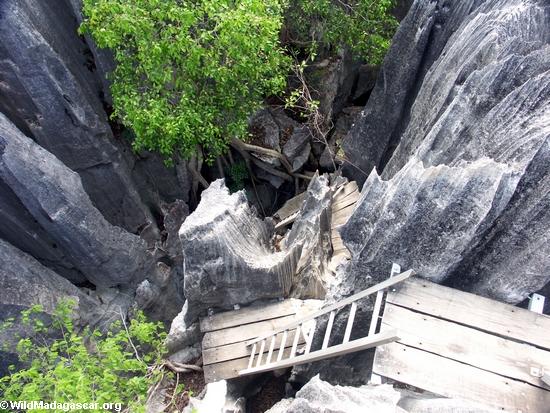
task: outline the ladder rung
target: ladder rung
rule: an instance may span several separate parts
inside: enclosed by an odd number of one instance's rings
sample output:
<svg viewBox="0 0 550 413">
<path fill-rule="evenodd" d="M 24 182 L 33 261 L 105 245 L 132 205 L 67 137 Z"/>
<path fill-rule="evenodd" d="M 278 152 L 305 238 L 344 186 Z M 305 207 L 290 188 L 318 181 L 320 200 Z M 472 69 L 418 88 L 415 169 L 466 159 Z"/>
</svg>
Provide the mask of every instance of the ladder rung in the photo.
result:
<svg viewBox="0 0 550 413">
<path fill-rule="evenodd" d="M 288 330 L 284 330 L 278 355 L 277 360 L 277 361 L 281 361 L 283 356 L 287 338 L 288 334 Z"/>
<path fill-rule="evenodd" d="M 311 349 L 312 344 L 316 326 L 316 320 L 314 319 L 312 323 L 312 325 L 307 337 L 306 342 L 305 354 L 309 354 Z"/>
<path fill-rule="evenodd" d="M 261 341 L 260 350 L 258 354 L 258 359 L 256 365 L 256 367 L 259 367 L 261 364 L 263 354 L 265 349 L 266 339 L 265 339 Z"/>
<path fill-rule="evenodd" d="M 252 348 L 251 354 L 249 360 L 248 367 L 249 369 L 252 368 L 253 363 L 254 359 L 254 357 L 256 349 L 256 344 L 254 344 Z"/>
<path fill-rule="evenodd" d="M 350 311 L 346 328 L 344 336 L 343 343 L 347 343 L 348 342 L 350 338 L 354 320 L 355 315 L 357 306 L 357 302 L 353 302 L 351 305 Z"/>
<path fill-rule="evenodd" d="M 335 311 L 331 311 L 329 317 L 323 342 L 322 347 L 322 349 L 326 349 L 328 346 L 330 338 L 331 331 L 332 329 L 335 316 Z"/>
<path fill-rule="evenodd" d="M 271 362 L 272 357 L 275 345 L 277 334 L 274 334 L 271 338 L 271 340 L 267 358 L 266 363 L 266 364 L 270 364 Z"/>
<path fill-rule="evenodd" d="M 295 356 L 297 349 L 297 348 L 301 333 L 302 325 L 298 325 L 296 329 L 293 343 L 290 356 L 289 358 L 293 358 Z"/>
<path fill-rule="evenodd" d="M 369 336 L 375 334 L 378 323 L 379 316 L 383 297 L 384 293 L 385 292 L 381 290 L 377 292 L 375 302 L 368 334 Z"/>
</svg>

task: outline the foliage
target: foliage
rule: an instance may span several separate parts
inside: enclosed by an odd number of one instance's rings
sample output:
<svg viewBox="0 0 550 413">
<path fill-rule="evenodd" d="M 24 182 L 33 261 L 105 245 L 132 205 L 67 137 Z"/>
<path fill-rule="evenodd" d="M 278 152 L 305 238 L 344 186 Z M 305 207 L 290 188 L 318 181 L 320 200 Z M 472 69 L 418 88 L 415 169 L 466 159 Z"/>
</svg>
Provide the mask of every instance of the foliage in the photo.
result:
<svg viewBox="0 0 550 413">
<path fill-rule="evenodd" d="M 248 177 L 248 171 L 246 165 L 247 164 L 243 161 L 233 163 L 228 169 L 228 187 L 231 193 L 237 192 L 245 187 L 245 181 Z"/>
<path fill-rule="evenodd" d="M 91 34 L 98 46 L 112 50 L 117 66 L 111 76 L 114 111 L 112 115 L 132 131 L 132 142 L 136 150 L 146 149 L 159 152 L 170 160 L 173 154 L 189 157 L 204 150 L 209 162 L 225 151 L 232 138 L 246 139 L 248 117 L 260 107 L 265 97 L 280 94 L 286 88 L 286 77 L 292 70 L 292 60 L 288 54 L 314 56 L 318 45 L 326 49 L 349 47 L 355 54 L 373 64 L 381 62 L 398 22 L 390 14 L 393 0 L 148 0 L 83 0 L 83 21 L 80 32 Z M 288 49 L 282 47 L 280 37 Z"/>
<path fill-rule="evenodd" d="M 282 0 L 196 0 L 192 1 L 160 0 L 83 0 L 84 21 L 80 31 L 92 34 L 99 47 L 113 50 L 117 66 L 112 77 L 113 114 L 135 132 L 134 148 L 158 151 L 167 157 L 175 153 L 190 157 L 201 145 L 211 159 L 224 151 L 232 137 L 245 137 L 248 116 L 260 107 L 264 96 L 281 92 L 285 87 L 288 59 L 281 49 L 279 41 L 283 10 Z"/>
<path fill-rule="evenodd" d="M 286 26 L 291 43 L 315 49 L 317 43 L 324 47 L 336 47 L 347 46 L 353 51 L 355 55 L 373 64 L 381 63 L 398 23 L 390 13 L 393 6 L 393 0 L 292 0 L 289 6 L 286 19 Z"/>
<path fill-rule="evenodd" d="M 105 403 L 119 403 L 131 412 L 145 412 L 146 393 L 149 387 L 160 380 L 160 369 L 152 367 L 161 361 L 165 336 L 162 324 L 148 322 L 142 312 L 137 314 L 128 325 L 123 321 L 117 321 L 104 333 L 87 329 L 80 333 L 76 331 L 71 317 L 75 303 L 69 300 L 64 300 L 59 303 L 49 322 L 44 322 L 45 318 L 39 305 L 22 312 L 22 322 L 33 330 L 33 338 L 21 338 L 16 348 L 21 361 L 28 367 L 17 372 L 12 366 L 10 375 L 0 379 L 0 391 L 4 400 L 43 400 L 47 402 L 72 403 L 91 403 L 96 402 L 101 406 Z M 51 339 L 52 333 L 56 333 L 58 338 Z"/>
</svg>

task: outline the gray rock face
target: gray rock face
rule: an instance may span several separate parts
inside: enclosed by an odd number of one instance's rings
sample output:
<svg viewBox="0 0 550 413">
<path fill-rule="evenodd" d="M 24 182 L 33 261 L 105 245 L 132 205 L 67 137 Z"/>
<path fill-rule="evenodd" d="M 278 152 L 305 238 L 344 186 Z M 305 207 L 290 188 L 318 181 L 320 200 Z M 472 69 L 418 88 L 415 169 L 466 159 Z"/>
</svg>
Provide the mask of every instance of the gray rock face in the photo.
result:
<svg viewBox="0 0 550 413">
<path fill-rule="evenodd" d="M 462 2 L 450 5 L 445 2 L 416 2 L 403 22 L 385 62 L 376 87 L 364 111 L 344 142 L 347 157 L 368 173 L 375 166 L 384 166 L 382 177 L 389 186 L 382 190 L 379 181 L 371 175 L 364 186 L 361 203 L 342 236 L 354 255 L 353 268 L 380 268 L 395 259 L 405 268 L 414 267 L 422 276 L 512 303 L 520 303 L 529 293 L 539 290 L 550 280 L 550 261 L 547 257 L 549 223 L 545 213 L 549 203 L 544 196 L 548 192 L 547 161 L 550 132 L 550 5 L 546 2 L 511 0 L 480 2 Z M 415 168 L 410 167 L 413 158 L 421 161 L 432 176 L 420 186 L 405 182 L 418 176 Z M 416 193 L 388 208 L 389 204 L 405 190 L 401 185 L 410 185 Z M 397 63 L 403 61 L 403 56 L 409 56 L 410 66 L 399 68 Z M 379 248 L 369 248 L 367 239 L 376 244 Z M 487 162 L 483 168 L 479 168 L 479 162 Z M 427 192 L 424 185 L 433 185 Z"/>
<path fill-rule="evenodd" d="M 456 399 L 443 398 L 428 394 L 421 394 L 394 388 L 389 384 L 379 385 L 366 385 L 355 387 L 332 385 L 315 375 L 297 394 L 295 398 L 283 399 L 265 413 L 401 413 L 494 413 L 498 411 L 482 405 Z"/>
<path fill-rule="evenodd" d="M 27 210 L 14 193 L 5 183 L 0 180 L 0 219 L 2 223 L 0 226 L 0 239 L 6 240 L 19 249 L 31 255 L 44 265 L 54 270 L 59 274 L 77 284 L 85 282 L 86 278 L 70 261 L 56 243 Z"/>
<path fill-rule="evenodd" d="M 461 261 L 462 257 L 490 226 L 502 211 L 510 199 L 518 179 L 512 168 L 489 159 L 485 159 L 453 167 L 441 166 L 424 168 L 422 163 L 413 159 L 391 181 L 382 181 L 374 170 L 364 186 L 355 211 L 341 231 L 342 238 L 352 255 L 352 260 L 342 284 L 358 291 L 387 278 L 392 260 L 400 264 L 403 269 L 414 268 L 417 273 L 436 282 L 444 281 L 456 265 Z"/>
<path fill-rule="evenodd" d="M 307 162 L 311 150 L 311 146 L 310 142 L 311 134 L 307 127 L 301 126 L 303 127 L 296 128 L 283 147 L 283 153 L 289 160 L 291 164 L 293 173 L 297 171 Z"/>
<path fill-rule="evenodd" d="M 138 281 L 144 274 L 150 258 L 147 253 L 145 243 L 138 237 L 108 223 L 98 210 L 93 206 L 81 183 L 79 176 L 64 165 L 60 160 L 25 136 L 4 116 L 0 114 L 0 181 L 9 188 L 41 228 L 47 235 L 42 242 L 53 242 L 62 251 L 68 262 L 96 286 L 107 286 Z M 23 236 L 20 243 L 26 242 Z"/>
<path fill-rule="evenodd" d="M 391 385 L 351 387 L 332 385 L 315 375 L 302 389 L 298 391 L 295 398 L 282 400 L 265 413 L 358 413 L 362 412 L 383 413 L 397 413 L 405 411 L 396 406 L 400 398 L 400 393 L 393 389 Z"/>
<path fill-rule="evenodd" d="M 77 302 L 76 315 L 82 317 L 82 322 L 91 320 L 97 303 L 91 298 L 85 295 L 77 288 L 68 281 L 61 277 L 51 270 L 43 266 L 33 258 L 0 239 L 0 323 L 12 317 L 18 319 L 21 311 L 35 304 L 42 305 L 45 312 L 51 314 L 60 300 L 67 297 L 73 299 Z M 7 367 L 11 364 L 17 364 L 17 355 L 14 348 L 18 341 L 17 334 L 25 334 L 25 328 L 17 322 L 6 330 L 0 328 L 0 340 L 3 344 L 8 346 L 8 350 L 0 350 L 0 377 L 8 373 Z"/>
<path fill-rule="evenodd" d="M 422 277 L 514 304 L 544 287 L 550 280 L 549 237 L 549 177 L 548 162 L 550 138 L 550 9 L 548 2 L 513 0 L 493 0 L 484 2 L 415 2 L 395 37 L 367 106 L 342 144 L 349 160 L 348 173 L 364 184 L 355 212 L 340 233 L 352 256 L 350 263 L 336 274 L 339 281 L 328 293 L 333 301 L 386 279 L 392 262 L 398 262 L 403 269 L 413 268 Z M 310 368 L 306 375 L 310 377 L 320 370 L 323 378 L 340 381 L 353 375 L 364 382 L 368 376 L 368 368 L 361 369 L 360 360 L 368 360 L 370 352 L 364 352 Z M 365 330 L 372 303 L 362 304 L 356 323 L 358 334 Z M 345 313 L 334 321 L 335 340 L 341 338 L 345 324 Z M 296 369 L 296 378 L 308 369 Z"/>
<path fill-rule="evenodd" d="M 184 258 L 184 289 L 188 307 L 186 322 L 193 321 L 201 311 L 211 307 L 229 307 L 236 303 L 249 303 L 260 298 L 271 298 L 287 296 L 292 286 L 292 276 L 296 267 L 299 249 L 277 252 L 270 242 L 273 229 L 268 222 L 263 222 L 249 206 L 244 192 L 240 191 L 231 195 L 221 179 L 212 183 L 208 189 L 203 192 L 201 201 L 197 208 L 184 223 L 179 232 Z"/>
<path fill-rule="evenodd" d="M 328 176 L 314 176 L 311 182 L 298 216 L 292 228 L 282 242 L 284 249 L 292 250 L 293 246 L 301 246 L 301 254 L 295 272 L 291 296 L 301 298 L 315 298 L 324 297 L 326 293 L 326 287 L 333 275 L 328 268 L 329 254 L 331 247 L 330 233 L 332 190 L 329 184 Z"/>
<path fill-rule="evenodd" d="M 330 218 L 332 195 L 327 176 L 315 176 L 311 182 L 303 205 L 293 227 L 280 242 L 274 242 L 275 231 L 271 220 L 262 221 L 248 203 L 244 192 L 240 191 L 231 195 L 222 180 L 215 181 L 202 194 L 201 203 L 182 225 L 179 233 L 184 254 L 184 294 L 187 300 L 184 309 L 184 322 L 179 321 L 177 325 L 184 330 L 195 321 L 199 313 L 210 307 L 230 308 L 235 304 L 246 304 L 256 300 L 282 297 L 311 298 L 323 298 L 331 274 L 328 268 L 330 249 Z"/>
<path fill-rule="evenodd" d="M 100 99 L 101 79 L 94 72 L 94 62 L 87 46 L 76 33 L 77 21 L 67 1 L 46 2 L 33 0 L 15 2 L 5 1 L 0 3 L 0 75 L 2 82 L 0 89 L 0 108 L 21 130 L 55 155 L 71 169 L 78 172 L 85 188 L 94 204 L 110 222 L 134 232 L 145 223 L 155 221 L 134 187 L 129 170 L 112 141 L 113 137 Z"/>
</svg>

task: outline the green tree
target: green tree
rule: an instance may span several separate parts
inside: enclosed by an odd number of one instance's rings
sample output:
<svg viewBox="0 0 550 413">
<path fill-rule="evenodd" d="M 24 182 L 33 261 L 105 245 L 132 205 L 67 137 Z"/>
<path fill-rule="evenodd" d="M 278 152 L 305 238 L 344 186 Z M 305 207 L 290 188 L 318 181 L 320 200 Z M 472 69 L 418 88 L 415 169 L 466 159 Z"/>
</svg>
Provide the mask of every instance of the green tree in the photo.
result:
<svg viewBox="0 0 550 413">
<path fill-rule="evenodd" d="M 80 31 L 90 33 L 99 47 L 113 50 L 117 66 L 112 76 L 113 115 L 135 132 L 134 148 L 157 151 L 167 157 L 175 153 L 190 157 L 201 146 L 211 159 L 225 151 L 231 138 L 246 136 L 248 116 L 260 107 L 265 96 L 280 93 L 286 87 L 286 72 L 290 62 L 278 43 L 284 7 L 281 0 L 194 0 L 190 1 L 170 0 L 83 0 L 84 21 Z"/>
<path fill-rule="evenodd" d="M 0 379 L 0 392 L 2 399 L 10 401 L 39 400 L 46 402 L 71 403 L 99 403 L 99 408 L 95 411 L 105 411 L 101 408 L 104 403 L 119 403 L 124 407 L 124 411 L 144 412 L 148 389 L 162 378 L 161 362 L 164 350 L 165 333 L 162 324 L 148 322 L 142 313 L 137 313 L 128 325 L 123 319 L 112 324 L 107 332 L 85 330 L 80 334 L 73 325 L 72 318 L 74 302 L 66 300 L 59 303 L 49 322 L 44 322 L 45 318 L 39 305 L 23 312 L 20 320 L 34 331 L 31 337 L 21 338 L 17 346 L 19 358 L 27 367 L 16 372 L 13 367 L 11 374 Z"/>
<path fill-rule="evenodd" d="M 398 23 L 391 13 L 395 0 L 294 0 L 289 3 L 285 24 L 289 43 L 293 44 L 303 49 L 310 50 L 320 46 L 326 48 L 335 48 L 346 46 L 358 57 L 372 64 L 377 64 L 381 63 L 390 43 Z"/>
</svg>

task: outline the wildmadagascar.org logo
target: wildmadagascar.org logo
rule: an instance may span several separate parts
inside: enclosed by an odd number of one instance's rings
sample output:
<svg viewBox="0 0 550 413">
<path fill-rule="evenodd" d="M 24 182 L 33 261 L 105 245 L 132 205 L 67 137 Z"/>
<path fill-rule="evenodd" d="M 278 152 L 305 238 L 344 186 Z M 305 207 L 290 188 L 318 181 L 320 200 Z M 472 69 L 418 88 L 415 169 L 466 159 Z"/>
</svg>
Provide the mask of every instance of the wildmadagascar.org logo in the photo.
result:
<svg viewBox="0 0 550 413">
<path fill-rule="evenodd" d="M 55 401 L 51 402 L 37 401 L 0 401 L 0 411 L 9 411 L 7 412 L 18 411 L 49 410 L 67 412 L 71 411 L 94 410 L 98 410 L 102 409 L 107 411 L 122 412 L 122 403 L 104 403 L 100 404 L 95 402 L 87 403 L 79 403 L 65 402 L 61 403 Z"/>
</svg>

